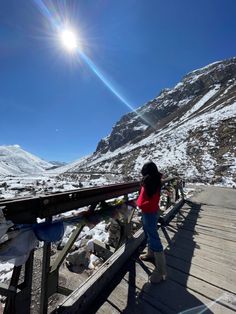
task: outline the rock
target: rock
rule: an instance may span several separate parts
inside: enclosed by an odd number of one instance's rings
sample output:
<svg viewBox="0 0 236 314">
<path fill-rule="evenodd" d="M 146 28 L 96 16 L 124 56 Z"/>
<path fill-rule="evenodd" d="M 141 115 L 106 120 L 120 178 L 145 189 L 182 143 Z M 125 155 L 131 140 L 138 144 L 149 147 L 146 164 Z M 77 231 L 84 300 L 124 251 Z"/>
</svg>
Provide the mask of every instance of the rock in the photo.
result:
<svg viewBox="0 0 236 314">
<path fill-rule="evenodd" d="M 77 266 L 82 267 L 80 266 L 88 267 L 89 263 L 89 255 L 87 251 L 83 248 L 84 249 L 79 249 L 76 251 L 72 253 L 68 254 L 67 259 L 66 257 L 67 262 L 69 262 L 72 266 L 79 267 Z"/>
</svg>

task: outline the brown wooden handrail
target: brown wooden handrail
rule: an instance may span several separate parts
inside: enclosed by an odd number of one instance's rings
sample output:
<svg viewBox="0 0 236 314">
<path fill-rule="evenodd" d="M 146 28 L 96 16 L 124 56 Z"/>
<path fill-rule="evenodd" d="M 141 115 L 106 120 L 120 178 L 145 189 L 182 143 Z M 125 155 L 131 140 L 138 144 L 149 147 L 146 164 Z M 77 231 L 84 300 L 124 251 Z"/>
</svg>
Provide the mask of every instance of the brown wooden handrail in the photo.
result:
<svg viewBox="0 0 236 314">
<path fill-rule="evenodd" d="M 41 218 L 47 218 L 67 211 L 86 206 L 131 193 L 139 191 L 140 187 L 140 181 L 134 181 L 134 182 L 114 184 L 97 187 L 79 189 L 58 193 L 34 197 L 0 201 L 0 205 L 7 220 L 10 220 L 14 223 L 34 223 L 38 217 Z M 163 180 L 163 184 L 165 184 L 176 179 L 176 176 Z"/>
</svg>

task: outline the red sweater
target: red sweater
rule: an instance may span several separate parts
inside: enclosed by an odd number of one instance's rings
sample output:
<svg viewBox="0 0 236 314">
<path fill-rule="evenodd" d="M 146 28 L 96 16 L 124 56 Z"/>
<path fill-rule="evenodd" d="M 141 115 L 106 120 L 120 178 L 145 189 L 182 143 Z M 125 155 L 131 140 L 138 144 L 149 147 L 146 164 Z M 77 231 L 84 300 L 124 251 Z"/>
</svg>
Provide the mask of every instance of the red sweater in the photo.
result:
<svg viewBox="0 0 236 314">
<path fill-rule="evenodd" d="M 142 187 L 138 198 L 136 202 L 138 207 L 142 210 L 143 213 L 155 213 L 159 210 L 160 192 L 161 191 L 157 191 L 150 199 L 145 191 L 144 187 Z"/>
</svg>

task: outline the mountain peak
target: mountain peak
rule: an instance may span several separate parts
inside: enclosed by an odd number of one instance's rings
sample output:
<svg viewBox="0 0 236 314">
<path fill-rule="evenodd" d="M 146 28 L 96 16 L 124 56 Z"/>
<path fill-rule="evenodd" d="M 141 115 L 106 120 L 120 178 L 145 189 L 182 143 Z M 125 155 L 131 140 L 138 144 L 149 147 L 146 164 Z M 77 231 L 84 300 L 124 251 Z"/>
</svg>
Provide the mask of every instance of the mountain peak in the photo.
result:
<svg viewBox="0 0 236 314">
<path fill-rule="evenodd" d="M 236 139 L 236 57 L 222 61 L 218 61 L 189 73 L 175 86 L 171 89 L 163 89 L 157 97 L 151 100 L 136 110 L 125 115 L 116 123 L 107 137 L 99 141 L 95 153 L 55 170 L 59 173 L 66 172 L 77 172 L 89 174 L 103 173 L 107 175 L 122 175 L 134 179 L 140 178 L 140 170 L 144 162 L 150 159 L 157 163 L 162 172 L 169 174 L 184 174 L 187 180 L 232 185 L 236 185 L 236 155 L 235 151 Z M 54 166 L 25 151 L 18 145 L 0 146 L 0 174 L 41 173 Z"/>
<path fill-rule="evenodd" d="M 34 174 L 39 174 L 44 172 L 44 171 L 52 166 L 51 164 L 31 154 L 24 150 L 18 145 L 10 145 L 6 146 L 0 146 L 0 175 L 11 175 Z"/>
<path fill-rule="evenodd" d="M 235 182 L 236 176 L 236 159 L 234 147 L 236 143 L 236 65 L 236 57 L 230 59 L 213 63 L 189 73 L 172 89 L 165 89 L 154 99 L 137 109 L 137 114 L 134 112 L 124 115 L 113 127 L 110 135 L 100 141 L 94 154 L 81 163 L 73 166 L 73 170 L 89 168 L 93 170 L 116 172 L 134 176 L 139 174 L 142 165 L 148 158 L 156 161 L 159 167 L 168 172 L 180 172 L 185 173 L 186 177 L 193 180 L 199 180 L 209 182 Z"/>
</svg>

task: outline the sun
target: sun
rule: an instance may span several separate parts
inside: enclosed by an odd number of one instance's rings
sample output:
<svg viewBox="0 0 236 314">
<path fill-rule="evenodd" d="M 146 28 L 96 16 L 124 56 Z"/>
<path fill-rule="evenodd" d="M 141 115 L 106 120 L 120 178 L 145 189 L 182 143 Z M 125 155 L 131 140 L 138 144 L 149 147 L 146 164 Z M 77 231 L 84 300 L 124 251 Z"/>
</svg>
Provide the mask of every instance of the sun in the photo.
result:
<svg viewBox="0 0 236 314">
<path fill-rule="evenodd" d="M 64 28 L 60 34 L 60 38 L 63 45 L 69 52 L 75 52 L 75 51 L 78 47 L 78 41 L 76 33 L 71 29 L 69 28 Z"/>
</svg>

